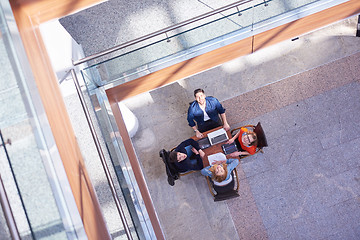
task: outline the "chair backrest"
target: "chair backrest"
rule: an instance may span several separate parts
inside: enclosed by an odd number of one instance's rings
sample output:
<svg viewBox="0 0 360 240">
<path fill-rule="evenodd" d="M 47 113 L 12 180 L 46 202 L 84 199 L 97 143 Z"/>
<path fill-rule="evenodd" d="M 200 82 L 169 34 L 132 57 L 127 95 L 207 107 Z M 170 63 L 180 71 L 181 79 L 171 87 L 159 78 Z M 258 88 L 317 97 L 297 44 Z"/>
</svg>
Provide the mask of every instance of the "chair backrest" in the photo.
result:
<svg viewBox="0 0 360 240">
<path fill-rule="evenodd" d="M 225 186 L 216 186 L 210 178 L 211 177 L 206 177 L 210 192 L 213 196 L 214 197 L 214 201 L 221 201 L 237 197 L 239 196 L 238 192 L 239 186 L 239 181 L 236 168 L 231 172 L 233 179 L 234 180 Z"/>
<path fill-rule="evenodd" d="M 168 177 L 168 182 L 172 187 L 175 183 L 175 180 L 179 179 L 179 173 L 174 164 L 169 161 L 170 160 L 169 157 L 170 153 L 164 149 L 160 150 L 159 154 L 166 167 L 166 173 Z"/>
<path fill-rule="evenodd" d="M 259 123 L 255 126 L 254 131 L 256 133 L 258 140 L 258 142 L 257 147 L 261 149 L 261 148 L 266 147 L 268 146 L 266 137 L 260 122 L 257 122 Z"/>
</svg>

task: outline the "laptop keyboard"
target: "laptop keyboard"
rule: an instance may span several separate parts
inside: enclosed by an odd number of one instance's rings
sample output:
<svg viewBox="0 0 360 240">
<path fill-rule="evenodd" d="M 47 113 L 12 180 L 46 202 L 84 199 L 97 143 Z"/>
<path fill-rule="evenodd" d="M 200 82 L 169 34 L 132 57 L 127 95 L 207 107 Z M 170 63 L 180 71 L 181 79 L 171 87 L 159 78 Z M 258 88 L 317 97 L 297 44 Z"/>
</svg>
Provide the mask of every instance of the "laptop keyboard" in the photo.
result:
<svg viewBox="0 0 360 240">
<path fill-rule="evenodd" d="M 218 144 L 216 143 L 223 142 L 225 140 L 227 140 L 227 138 L 226 134 L 222 134 L 222 135 L 217 136 L 211 139 L 213 140 L 211 142 L 214 144 Z"/>
</svg>

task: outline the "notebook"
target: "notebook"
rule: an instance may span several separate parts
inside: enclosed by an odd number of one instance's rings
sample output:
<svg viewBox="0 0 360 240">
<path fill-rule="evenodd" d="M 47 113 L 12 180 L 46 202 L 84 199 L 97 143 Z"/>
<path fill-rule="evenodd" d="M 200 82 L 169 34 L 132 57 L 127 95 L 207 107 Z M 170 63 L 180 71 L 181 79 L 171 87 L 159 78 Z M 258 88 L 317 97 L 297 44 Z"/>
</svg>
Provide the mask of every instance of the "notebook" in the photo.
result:
<svg viewBox="0 0 360 240">
<path fill-rule="evenodd" d="M 228 136 L 226 131 L 222 128 L 220 129 L 207 134 L 207 136 L 209 139 L 211 145 L 214 145 L 225 141 L 228 140 Z"/>
<path fill-rule="evenodd" d="M 214 162 L 217 161 L 227 160 L 226 156 L 223 153 L 219 152 L 220 153 L 211 154 L 213 155 L 208 155 L 208 160 L 210 165 L 213 165 Z"/>
</svg>

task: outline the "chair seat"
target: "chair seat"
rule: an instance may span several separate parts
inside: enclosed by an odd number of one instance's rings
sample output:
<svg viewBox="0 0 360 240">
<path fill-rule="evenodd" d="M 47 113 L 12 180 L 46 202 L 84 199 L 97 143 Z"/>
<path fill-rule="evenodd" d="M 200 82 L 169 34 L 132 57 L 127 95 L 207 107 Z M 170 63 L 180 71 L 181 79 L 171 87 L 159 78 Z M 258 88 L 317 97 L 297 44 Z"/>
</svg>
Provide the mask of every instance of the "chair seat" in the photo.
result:
<svg viewBox="0 0 360 240">
<path fill-rule="evenodd" d="M 206 178 L 210 192 L 213 196 L 214 197 L 214 201 L 221 201 L 237 197 L 239 196 L 238 192 L 239 186 L 239 181 L 236 168 L 231 172 L 232 180 L 231 182 L 224 186 L 216 186 L 209 176 L 206 176 Z"/>
</svg>

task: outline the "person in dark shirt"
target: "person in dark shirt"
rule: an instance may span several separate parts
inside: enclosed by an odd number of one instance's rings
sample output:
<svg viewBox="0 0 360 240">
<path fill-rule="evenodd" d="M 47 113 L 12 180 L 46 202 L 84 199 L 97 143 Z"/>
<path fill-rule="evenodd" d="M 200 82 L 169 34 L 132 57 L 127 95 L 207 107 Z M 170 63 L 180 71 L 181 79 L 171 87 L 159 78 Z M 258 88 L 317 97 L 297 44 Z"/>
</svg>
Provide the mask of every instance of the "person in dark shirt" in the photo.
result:
<svg viewBox="0 0 360 240">
<path fill-rule="evenodd" d="M 214 97 L 209 96 L 209 97 L 206 96 L 203 89 L 196 89 L 194 92 L 195 101 L 191 102 L 188 111 L 187 119 L 190 127 L 192 127 L 196 134 L 197 138 L 202 138 L 203 134 L 202 133 L 217 127 L 223 125 L 223 127 L 226 131 L 230 129 L 230 127 L 227 121 L 225 111 L 220 102 Z M 219 116 L 219 115 L 221 116 L 221 121 Z"/>
<path fill-rule="evenodd" d="M 185 172 L 191 170 L 201 170 L 203 167 L 203 163 L 202 159 L 205 155 L 205 153 L 201 149 L 196 141 L 192 139 L 187 139 L 178 145 L 175 150 L 170 153 L 170 162 L 174 163 L 179 172 Z"/>
</svg>

